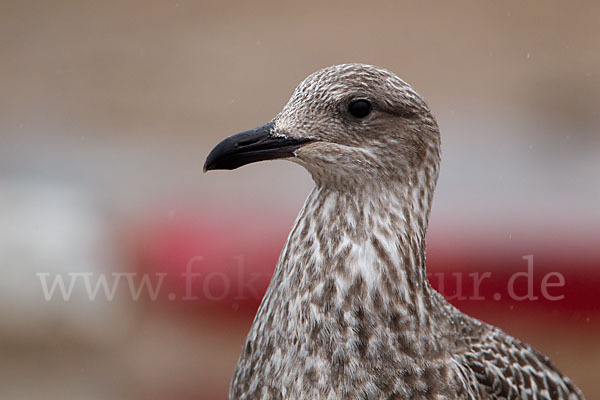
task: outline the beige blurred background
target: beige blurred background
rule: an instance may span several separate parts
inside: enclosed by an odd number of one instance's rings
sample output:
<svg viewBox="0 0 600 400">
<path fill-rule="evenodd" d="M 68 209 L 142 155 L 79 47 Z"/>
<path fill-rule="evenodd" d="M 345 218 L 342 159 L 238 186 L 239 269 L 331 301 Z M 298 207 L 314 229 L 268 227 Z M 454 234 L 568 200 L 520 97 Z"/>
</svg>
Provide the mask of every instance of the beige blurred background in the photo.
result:
<svg viewBox="0 0 600 400">
<path fill-rule="evenodd" d="M 388 68 L 407 80 L 427 99 L 442 129 L 443 165 L 431 219 L 431 233 L 441 245 L 451 237 L 458 243 L 476 238 L 492 243 L 531 243 L 550 235 L 554 251 L 561 251 L 562 236 L 578 246 L 565 247 L 563 254 L 583 254 L 590 260 L 597 260 L 600 223 L 600 3 L 592 1 L 502 2 L 365 1 L 321 2 L 81 1 L 0 1 L 0 348 L 0 399 L 223 399 L 255 306 L 211 309 L 210 302 L 191 310 L 166 302 L 134 301 L 120 293 L 114 301 L 87 301 L 82 291 L 69 301 L 44 301 L 37 273 L 59 274 L 138 270 L 148 267 L 138 256 L 153 254 L 165 223 L 186 241 L 198 229 L 217 243 L 206 247 L 229 257 L 227 241 L 252 235 L 269 239 L 276 253 L 312 184 L 309 176 L 298 166 L 283 162 L 255 164 L 230 173 L 202 174 L 202 164 L 210 148 L 225 136 L 266 123 L 279 111 L 298 82 L 318 68 L 343 62 L 363 62 Z M 548 353 L 591 399 L 600 397 L 597 373 L 600 360 L 597 314 L 577 313 L 577 321 L 556 319 L 544 325 L 521 323 L 517 311 L 501 320 L 491 308 L 489 319 Z"/>
</svg>

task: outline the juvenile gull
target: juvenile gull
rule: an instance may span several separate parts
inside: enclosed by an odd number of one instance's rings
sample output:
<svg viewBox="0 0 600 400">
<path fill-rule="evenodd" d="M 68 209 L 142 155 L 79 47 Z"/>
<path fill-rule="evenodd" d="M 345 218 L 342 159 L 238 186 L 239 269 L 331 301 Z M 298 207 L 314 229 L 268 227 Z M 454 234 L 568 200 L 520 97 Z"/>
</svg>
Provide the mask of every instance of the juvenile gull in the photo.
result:
<svg viewBox="0 0 600 400">
<path fill-rule="evenodd" d="M 231 384 L 229 399 L 583 399 L 582 393 L 543 355 L 498 329 L 459 312 L 429 285 L 425 269 L 425 239 L 430 208 L 439 170 L 440 138 L 438 126 L 425 101 L 406 83 L 389 71 L 369 65 L 349 64 L 325 68 L 309 76 L 297 87 L 285 108 L 267 125 L 229 137 L 215 147 L 206 160 L 204 170 L 231 169 L 260 160 L 285 158 L 306 167 L 316 184 L 298 217 L 280 257 L 272 279 L 251 328 Z"/>
</svg>

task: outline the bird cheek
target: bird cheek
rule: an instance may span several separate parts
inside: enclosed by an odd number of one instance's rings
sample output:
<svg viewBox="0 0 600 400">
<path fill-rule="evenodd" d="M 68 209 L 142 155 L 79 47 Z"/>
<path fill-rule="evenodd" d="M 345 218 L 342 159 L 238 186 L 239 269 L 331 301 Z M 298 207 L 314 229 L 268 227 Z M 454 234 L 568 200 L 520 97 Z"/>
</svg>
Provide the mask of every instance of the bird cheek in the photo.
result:
<svg viewBox="0 0 600 400">
<path fill-rule="evenodd" d="M 313 142 L 298 149 L 296 155 L 299 162 L 309 170 L 318 169 L 328 173 L 335 174 L 341 170 L 346 169 L 354 164 L 354 155 L 351 148 L 338 145 L 334 143 L 322 142 Z"/>
<path fill-rule="evenodd" d="M 318 160 L 320 155 L 322 152 L 323 143 L 317 142 L 313 142 L 315 143 L 310 143 L 296 150 L 295 153 L 296 157 L 301 161 L 308 163 Z"/>
</svg>

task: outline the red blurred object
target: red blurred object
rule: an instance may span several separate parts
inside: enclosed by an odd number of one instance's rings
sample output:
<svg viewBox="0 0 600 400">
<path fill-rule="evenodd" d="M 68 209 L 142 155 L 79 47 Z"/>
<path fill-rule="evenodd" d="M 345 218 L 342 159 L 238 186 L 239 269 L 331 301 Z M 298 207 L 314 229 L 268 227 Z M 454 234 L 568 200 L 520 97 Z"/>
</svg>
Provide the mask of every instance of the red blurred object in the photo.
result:
<svg viewBox="0 0 600 400">
<path fill-rule="evenodd" d="M 431 283 L 454 304 L 473 315 L 488 316 L 517 309 L 521 312 L 546 314 L 583 322 L 595 321 L 600 315 L 600 296 L 595 295 L 600 283 L 600 254 L 592 243 L 587 244 L 575 239 L 538 238 L 523 240 L 499 240 L 493 235 L 457 235 L 434 232 L 429 238 L 427 264 Z M 157 301 L 222 313 L 254 313 L 266 289 L 292 223 L 284 224 L 271 216 L 241 213 L 222 219 L 212 216 L 197 217 L 193 214 L 156 220 L 150 220 L 134 229 L 133 240 L 139 273 L 165 275 Z M 547 290 L 541 289 L 545 281 Z"/>
<path fill-rule="evenodd" d="M 269 218 L 260 219 L 247 214 L 239 215 L 228 214 L 227 219 L 219 219 L 214 216 L 185 215 L 184 217 L 151 219 L 135 227 L 130 235 L 139 274 L 148 274 L 153 282 L 157 282 L 159 274 L 165 274 L 156 300 L 161 303 L 166 302 L 186 307 L 198 308 L 209 311 L 214 310 L 220 313 L 242 311 L 253 312 L 258 306 L 267 287 L 288 231 L 289 227 L 269 223 Z"/>
</svg>

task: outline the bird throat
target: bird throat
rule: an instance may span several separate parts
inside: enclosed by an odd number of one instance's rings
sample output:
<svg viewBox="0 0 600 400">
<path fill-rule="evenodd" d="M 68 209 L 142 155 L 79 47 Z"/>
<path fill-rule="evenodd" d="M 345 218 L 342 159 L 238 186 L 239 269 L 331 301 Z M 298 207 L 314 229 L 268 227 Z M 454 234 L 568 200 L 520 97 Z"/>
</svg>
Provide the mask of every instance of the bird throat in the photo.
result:
<svg viewBox="0 0 600 400">
<path fill-rule="evenodd" d="M 430 203 L 421 196 L 421 189 L 402 186 L 391 189 L 376 188 L 380 193 L 370 191 L 343 191 L 317 186 L 310 194 L 294 226 L 280 257 L 270 290 L 279 292 L 280 301 L 284 296 L 291 302 L 301 300 L 324 312 L 339 307 L 346 303 L 358 302 L 364 307 L 376 312 L 386 309 L 384 302 L 389 300 L 394 302 L 393 308 L 400 308 L 416 317 L 427 315 L 426 308 L 431 289 L 427 280 L 425 268 L 425 239 Z M 415 324 L 419 323 L 422 318 L 415 318 Z"/>
</svg>

